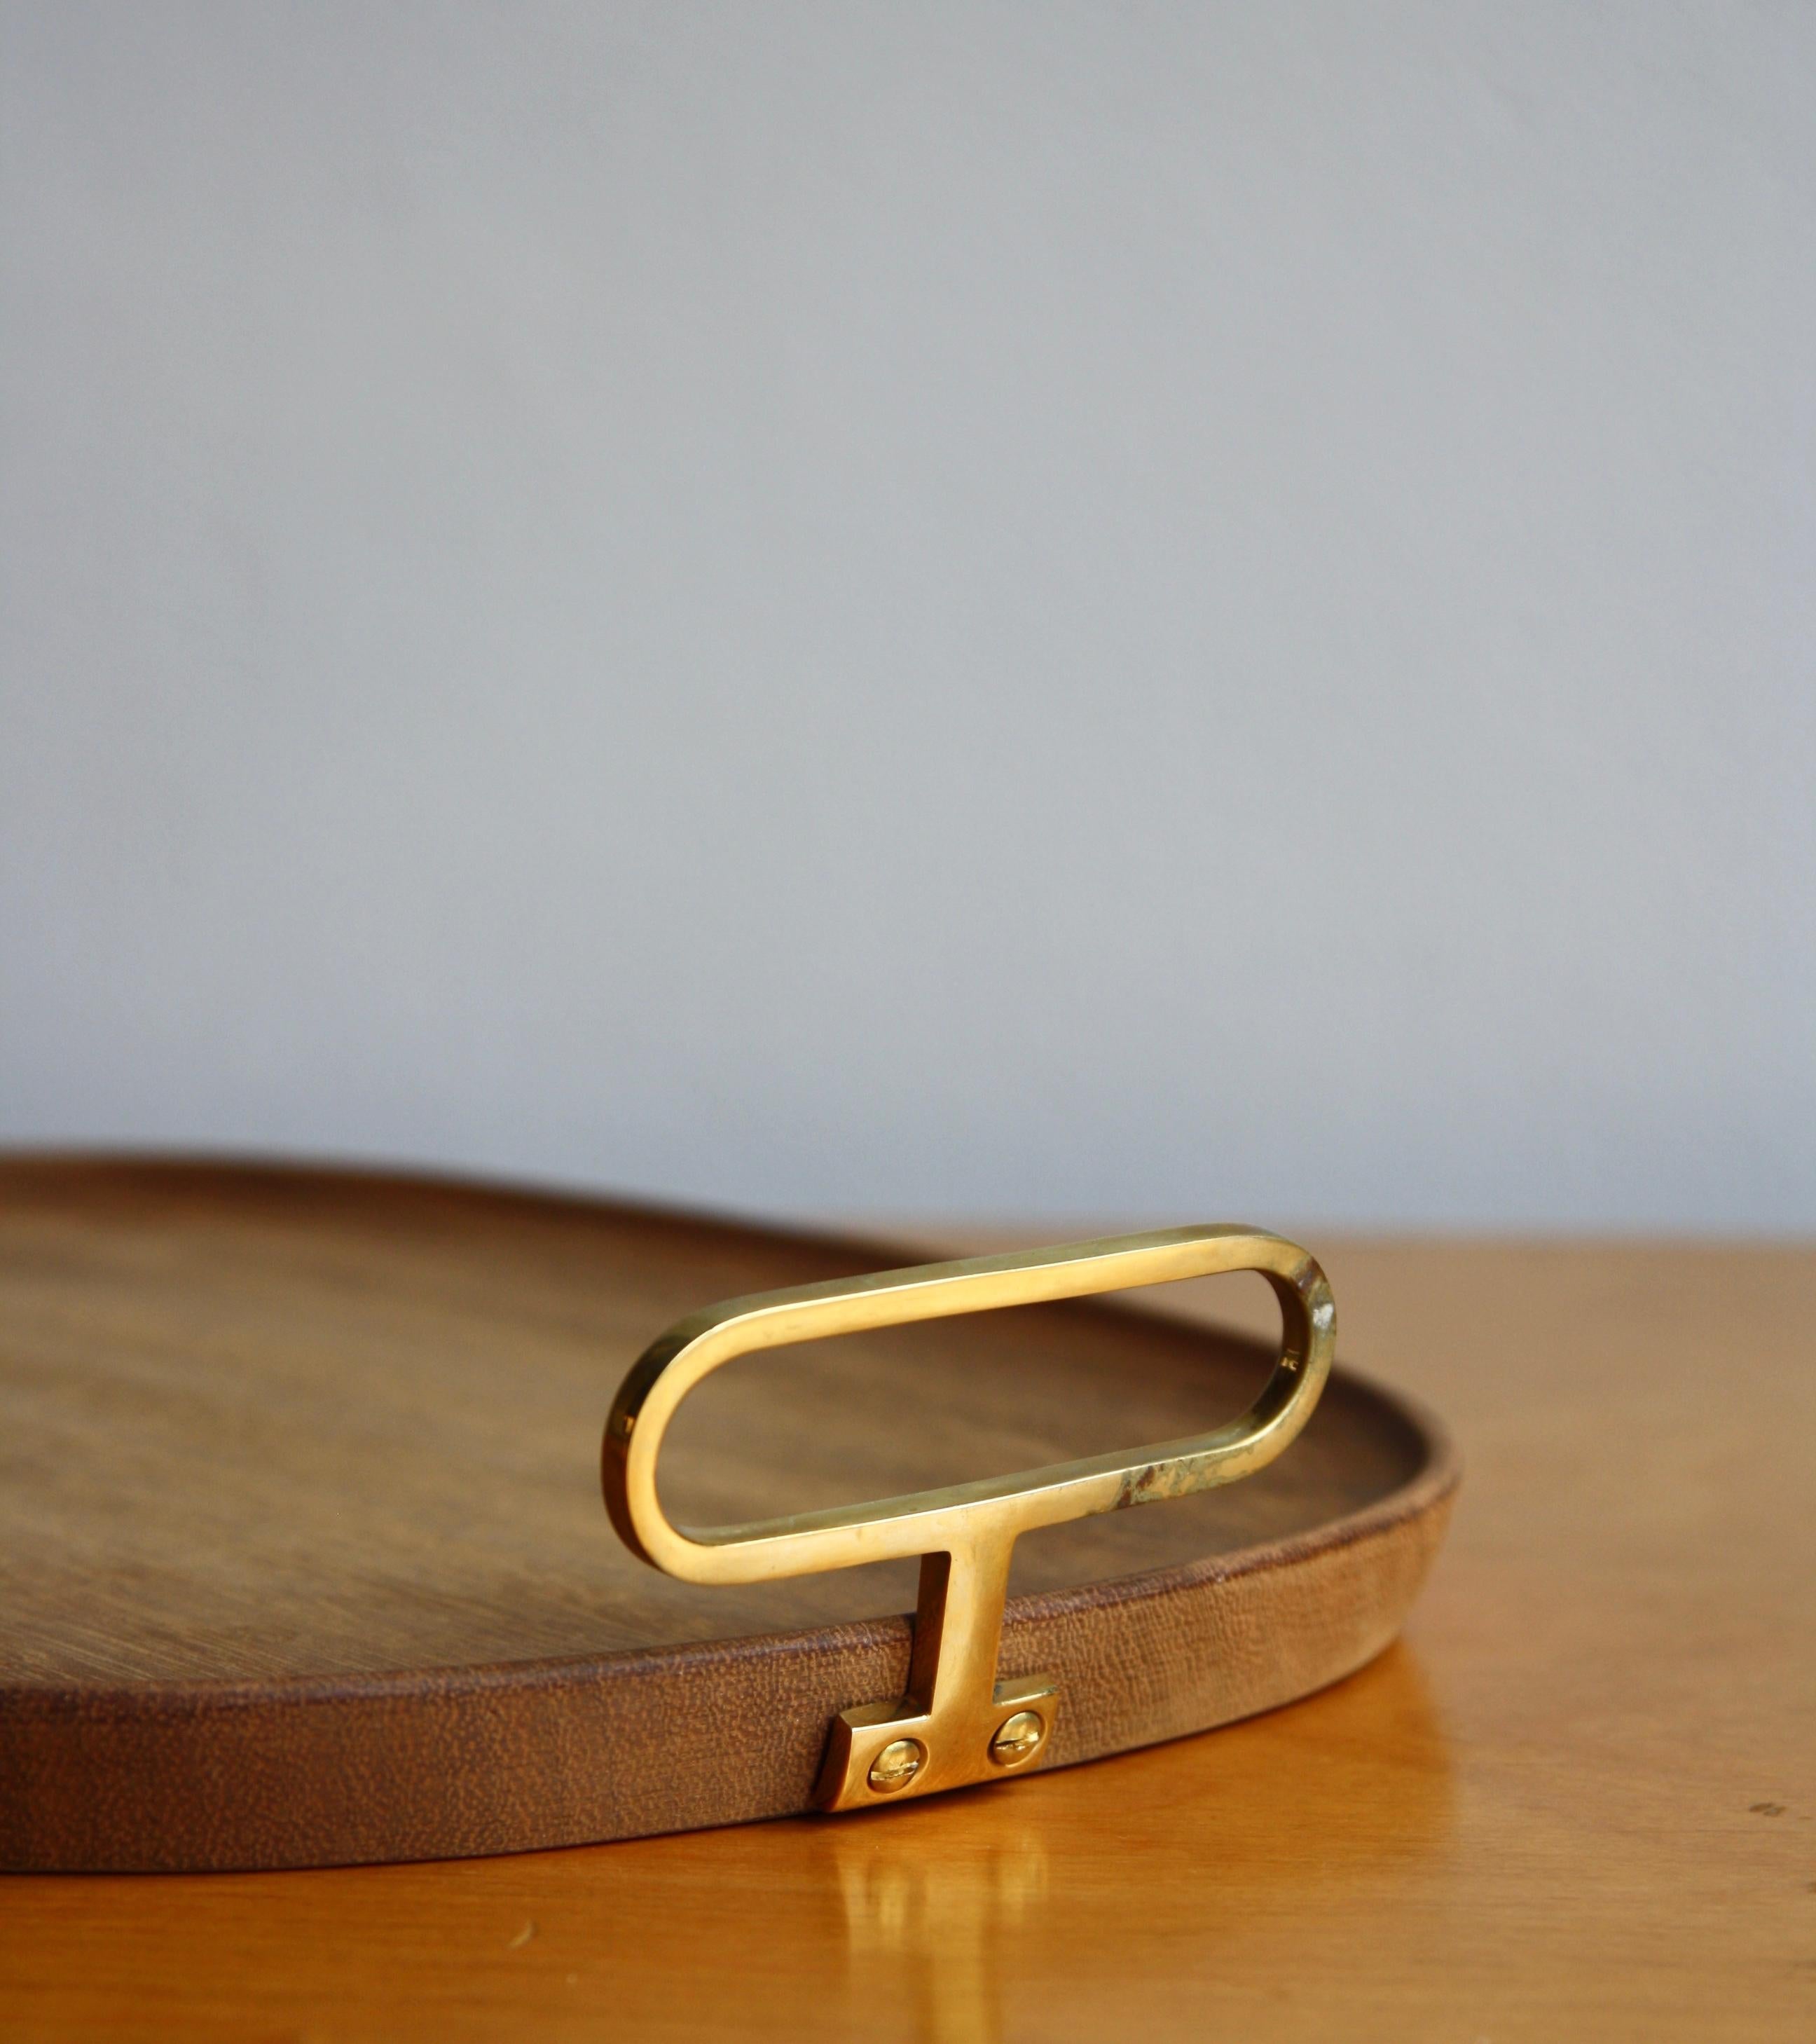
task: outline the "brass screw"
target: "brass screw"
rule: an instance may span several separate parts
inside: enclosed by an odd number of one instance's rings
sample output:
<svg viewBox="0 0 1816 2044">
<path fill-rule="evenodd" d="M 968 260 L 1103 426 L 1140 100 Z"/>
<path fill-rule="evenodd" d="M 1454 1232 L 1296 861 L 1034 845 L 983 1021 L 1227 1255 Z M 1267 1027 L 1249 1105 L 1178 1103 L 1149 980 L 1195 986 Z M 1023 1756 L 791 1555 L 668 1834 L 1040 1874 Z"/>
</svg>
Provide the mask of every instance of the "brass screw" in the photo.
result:
<svg viewBox="0 0 1816 2044">
<path fill-rule="evenodd" d="M 1039 1713 L 1025 1709 L 1012 1715 L 998 1728 L 989 1748 L 991 1759 L 1000 1766 L 1012 1767 L 1031 1757 L 1041 1745 L 1046 1735 L 1045 1722 Z"/>
<path fill-rule="evenodd" d="M 885 1746 L 872 1763 L 867 1777 L 870 1788 L 877 1793 L 891 1794 L 906 1786 L 920 1773 L 926 1758 L 926 1749 L 916 1740 L 904 1738 L 895 1740 Z"/>
</svg>

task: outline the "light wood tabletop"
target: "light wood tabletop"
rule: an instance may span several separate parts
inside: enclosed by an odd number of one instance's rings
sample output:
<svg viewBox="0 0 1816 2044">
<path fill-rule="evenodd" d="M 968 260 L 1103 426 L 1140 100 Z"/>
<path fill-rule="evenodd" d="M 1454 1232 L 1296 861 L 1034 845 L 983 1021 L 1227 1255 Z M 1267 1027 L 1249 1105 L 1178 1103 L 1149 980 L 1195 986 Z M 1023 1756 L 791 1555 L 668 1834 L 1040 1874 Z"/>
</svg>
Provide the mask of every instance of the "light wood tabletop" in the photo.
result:
<svg viewBox="0 0 1816 2044">
<path fill-rule="evenodd" d="M 1340 1301 L 1342 1355 L 1434 1404 L 1457 1433 L 1466 1472 L 1450 1539 L 1401 1643 L 1361 1673 L 1303 1703 L 1204 1735 L 1026 1781 L 848 1819 L 808 1819 L 493 1860 L 257 1875 L 8 1877 L 0 1885 L 0 2034 L 9 2038 L 1051 2039 L 1246 2039 L 1809 2038 L 1816 2025 L 1816 1254 L 1802 1247 L 1337 1242 L 1315 1236 Z M 1207 1291 L 1167 1303 L 1203 1312 Z"/>
</svg>

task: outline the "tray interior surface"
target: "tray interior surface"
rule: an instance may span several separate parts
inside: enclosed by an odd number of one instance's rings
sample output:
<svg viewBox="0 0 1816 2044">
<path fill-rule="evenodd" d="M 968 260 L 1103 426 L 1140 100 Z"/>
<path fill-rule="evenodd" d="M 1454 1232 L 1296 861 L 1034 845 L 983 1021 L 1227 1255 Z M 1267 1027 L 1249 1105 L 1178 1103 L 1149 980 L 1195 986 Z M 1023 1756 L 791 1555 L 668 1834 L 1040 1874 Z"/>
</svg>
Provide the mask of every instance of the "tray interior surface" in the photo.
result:
<svg viewBox="0 0 1816 2044">
<path fill-rule="evenodd" d="M 321 1679 L 552 1659 L 731 1638 L 900 1612 L 913 1605 L 914 1565 L 893 1564 L 746 1589 L 702 1589 L 666 1579 L 620 1548 L 600 1504 L 597 1456 L 603 1416 L 623 1372 L 668 1323 L 715 1300 L 919 1259 L 900 1253 L 634 1208 L 383 1175 L 228 1166 L 13 1161 L 0 1167 L 0 1685 L 25 1689 Z M 971 1316 L 740 1359 L 701 1389 L 671 1435 L 666 1500 L 682 1523 L 708 1523 L 905 1491 L 1197 1432 L 1246 1405 L 1272 1358 L 1254 1343 L 1144 1312 L 1078 1304 Z M 1030 1535 L 1018 1550 L 1015 1591 L 1050 1590 L 1201 1558 L 1303 1532 L 1383 1498 L 1417 1474 L 1426 1444 L 1392 1404 L 1338 1372 L 1303 1439 L 1265 1473 L 1223 1491 Z"/>
</svg>

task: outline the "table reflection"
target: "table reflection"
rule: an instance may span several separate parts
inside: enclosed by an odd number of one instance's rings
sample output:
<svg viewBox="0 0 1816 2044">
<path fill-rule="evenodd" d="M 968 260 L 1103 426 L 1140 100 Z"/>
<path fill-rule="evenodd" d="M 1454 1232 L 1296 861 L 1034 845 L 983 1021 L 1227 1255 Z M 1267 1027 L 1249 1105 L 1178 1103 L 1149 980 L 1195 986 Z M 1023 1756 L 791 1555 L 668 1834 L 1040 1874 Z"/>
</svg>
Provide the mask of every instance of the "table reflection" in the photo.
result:
<svg viewBox="0 0 1816 2044">
<path fill-rule="evenodd" d="M 1091 1766 L 823 1823 L 816 1835 L 843 1919 L 848 2034 L 915 2038 L 916 2044 L 994 2044 L 1096 2011 L 1109 2021 L 1128 1982 L 1188 2003 L 1230 1969 L 1285 1981 L 1303 1965 L 1305 1914 L 1335 1907 L 1353 1915 L 1376 1890 L 1412 1877 L 1446 1850 L 1454 1801 L 1447 1742 L 1415 1656 L 1398 1646 L 1359 1677 L 1319 1698 L 1235 1728 Z"/>
<path fill-rule="evenodd" d="M 1006 1936 L 1028 1923 L 1049 1897 L 1049 1850 L 1039 1827 L 1012 1813 L 1008 1792 L 996 1792 L 1000 1827 L 988 1838 L 973 1837 L 944 1847 L 921 1826 L 902 1826 L 890 1812 L 839 1827 L 831 1844 L 844 1916 L 854 1996 L 883 1996 L 909 2015 L 912 2035 L 925 2044 L 996 2044 L 1003 2034 L 1003 1998 L 999 1961 Z"/>
</svg>

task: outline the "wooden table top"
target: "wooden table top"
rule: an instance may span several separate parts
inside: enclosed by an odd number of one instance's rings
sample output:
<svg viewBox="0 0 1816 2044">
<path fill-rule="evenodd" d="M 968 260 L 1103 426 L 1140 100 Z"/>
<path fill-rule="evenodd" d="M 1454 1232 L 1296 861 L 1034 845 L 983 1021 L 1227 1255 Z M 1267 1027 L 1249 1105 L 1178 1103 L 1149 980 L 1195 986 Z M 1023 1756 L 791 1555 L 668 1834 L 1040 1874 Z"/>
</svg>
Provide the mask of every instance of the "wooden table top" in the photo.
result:
<svg viewBox="0 0 1816 2044">
<path fill-rule="evenodd" d="M 1467 1474 L 1451 1537 L 1402 1643 L 1361 1674 L 1304 1703 L 1219 1731 L 1092 1765 L 852 1819 L 804 1819 L 505 1859 L 265 1875 L 6 1878 L 0 1885 L 0 2035 L 338 2039 L 486 2037 L 849 2039 L 1280 2038 L 1808 2038 L 1816 2020 L 1816 1251 L 1792 1247 L 1467 1245 L 1319 1239 L 1341 1306 L 1344 1354 L 1435 1404 L 1458 1435 Z"/>
</svg>

